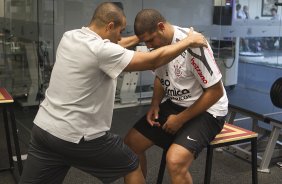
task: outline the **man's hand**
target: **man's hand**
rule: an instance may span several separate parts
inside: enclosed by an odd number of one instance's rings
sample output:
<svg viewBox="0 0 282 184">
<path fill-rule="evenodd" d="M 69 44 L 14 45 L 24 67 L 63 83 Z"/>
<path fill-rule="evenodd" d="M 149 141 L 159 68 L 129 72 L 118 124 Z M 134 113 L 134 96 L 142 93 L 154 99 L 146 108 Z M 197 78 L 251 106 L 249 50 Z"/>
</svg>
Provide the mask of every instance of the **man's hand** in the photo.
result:
<svg viewBox="0 0 282 184">
<path fill-rule="evenodd" d="M 207 47 L 207 41 L 203 35 L 199 33 L 194 31 L 193 27 L 191 27 L 189 33 L 188 31 L 188 36 L 187 36 L 189 40 L 192 43 L 190 44 L 189 45 L 190 48 L 203 47 Z"/>
<path fill-rule="evenodd" d="M 170 115 L 165 123 L 162 127 L 162 129 L 166 132 L 171 134 L 175 134 L 182 126 L 183 124 L 180 122 L 179 121 L 177 117 L 177 115 L 172 115 L 174 114 Z"/>
<path fill-rule="evenodd" d="M 158 119 L 159 107 L 157 106 L 151 106 L 151 107 L 147 113 L 147 119 L 148 123 L 152 126 L 155 126 L 160 127 L 160 123 L 154 120 Z"/>
</svg>

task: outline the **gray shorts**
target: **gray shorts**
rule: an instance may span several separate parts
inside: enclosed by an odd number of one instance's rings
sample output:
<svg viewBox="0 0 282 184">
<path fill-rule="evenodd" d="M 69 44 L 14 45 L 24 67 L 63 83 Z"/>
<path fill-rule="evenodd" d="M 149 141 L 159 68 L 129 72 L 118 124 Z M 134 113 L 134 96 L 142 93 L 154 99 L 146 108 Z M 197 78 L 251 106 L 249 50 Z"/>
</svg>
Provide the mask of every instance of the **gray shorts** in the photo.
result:
<svg viewBox="0 0 282 184">
<path fill-rule="evenodd" d="M 81 140 L 78 144 L 65 141 L 58 138 L 52 135 L 35 125 L 33 126 L 32 135 L 29 147 L 27 160 L 25 161 L 24 168 L 20 181 L 20 184 L 34 183 L 57 184 L 62 183 L 70 167 L 74 167 L 86 172 L 98 178 L 104 183 L 110 183 L 119 178 L 124 176 L 138 167 L 139 163 L 137 156 L 124 144 L 120 136 L 107 132 L 104 136 L 88 141 Z"/>
<path fill-rule="evenodd" d="M 199 153 L 210 143 L 221 130 L 223 128 L 225 117 L 218 117 L 216 118 L 207 112 L 201 114 L 185 123 L 177 132 L 175 135 L 170 134 L 165 132 L 161 127 L 154 127 L 150 126 L 146 119 L 146 115 L 139 120 L 134 126 L 134 128 L 157 145 L 167 150 L 171 144 L 174 143 L 182 146 L 193 152 L 196 158 Z M 159 120 L 160 124 L 163 125 L 166 121 L 169 115 L 173 114 L 177 114 L 181 112 L 186 109 L 186 107 L 182 107 L 172 103 L 169 99 L 160 105 Z"/>
</svg>

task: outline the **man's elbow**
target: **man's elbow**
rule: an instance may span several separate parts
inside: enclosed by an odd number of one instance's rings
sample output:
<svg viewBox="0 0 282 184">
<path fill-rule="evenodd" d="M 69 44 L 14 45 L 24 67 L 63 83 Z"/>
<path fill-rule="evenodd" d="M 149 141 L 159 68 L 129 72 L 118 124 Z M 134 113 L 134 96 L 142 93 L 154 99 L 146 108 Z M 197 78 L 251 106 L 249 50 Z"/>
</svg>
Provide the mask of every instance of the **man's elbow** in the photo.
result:
<svg viewBox="0 0 282 184">
<path fill-rule="evenodd" d="M 222 97 L 224 96 L 224 88 L 221 84 L 220 87 L 217 91 L 217 94 L 218 100 Z"/>
<path fill-rule="evenodd" d="M 218 101 L 222 96 L 223 98 L 224 93 L 223 90 L 220 90 L 218 94 Z"/>
<path fill-rule="evenodd" d="M 152 68 L 149 70 L 155 70 L 159 67 L 161 66 L 157 65 L 157 63 L 156 62 L 152 62 L 152 65 L 150 67 Z"/>
<path fill-rule="evenodd" d="M 221 82 L 219 82 L 213 87 L 215 87 L 214 90 L 215 88 L 215 93 L 214 93 L 216 97 L 217 101 L 222 97 L 224 96 L 224 88 Z"/>
</svg>

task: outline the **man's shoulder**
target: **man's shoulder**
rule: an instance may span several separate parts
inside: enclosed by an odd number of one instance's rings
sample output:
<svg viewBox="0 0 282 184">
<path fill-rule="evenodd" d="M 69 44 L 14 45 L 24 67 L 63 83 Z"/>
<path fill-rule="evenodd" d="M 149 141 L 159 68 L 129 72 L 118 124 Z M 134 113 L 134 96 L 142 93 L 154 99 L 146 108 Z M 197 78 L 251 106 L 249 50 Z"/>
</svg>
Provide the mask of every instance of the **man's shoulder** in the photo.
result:
<svg viewBox="0 0 282 184">
<path fill-rule="evenodd" d="M 62 37 L 64 40 L 73 41 L 71 40 L 81 39 L 83 36 L 84 35 L 81 29 L 75 29 L 71 30 L 65 31 Z"/>
<path fill-rule="evenodd" d="M 73 30 L 68 30 L 64 32 L 64 35 L 69 35 L 74 34 L 81 33 L 82 29 L 71 29 Z"/>
<path fill-rule="evenodd" d="M 174 42 L 177 42 L 185 38 L 185 36 L 186 38 L 189 31 L 189 28 L 187 28 L 176 26 L 174 24 L 173 28 L 174 26 Z"/>
<path fill-rule="evenodd" d="M 175 33 L 181 35 L 186 36 L 188 33 L 190 29 L 188 28 L 178 26 L 174 25 Z"/>
</svg>

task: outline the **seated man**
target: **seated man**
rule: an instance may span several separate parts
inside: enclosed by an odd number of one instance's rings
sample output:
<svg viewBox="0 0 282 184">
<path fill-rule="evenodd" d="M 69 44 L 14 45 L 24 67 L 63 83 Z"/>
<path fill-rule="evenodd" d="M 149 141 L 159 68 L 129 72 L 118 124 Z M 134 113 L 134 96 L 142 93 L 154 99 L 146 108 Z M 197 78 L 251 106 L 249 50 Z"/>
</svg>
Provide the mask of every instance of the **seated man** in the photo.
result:
<svg viewBox="0 0 282 184">
<path fill-rule="evenodd" d="M 192 178 L 188 170 L 192 162 L 198 155 L 221 130 L 224 124 L 224 120 L 228 110 L 228 100 L 221 80 L 222 76 L 215 62 L 210 45 L 207 49 L 202 47 L 192 49 L 188 49 L 169 63 L 155 70 L 154 90 L 150 108 L 146 116 L 140 119 L 128 133 L 125 138 L 125 142 L 139 157 L 143 174 L 146 176 L 146 162 L 145 151 L 153 145 L 157 145 L 168 150 L 166 158 L 168 170 L 173 184 L 192 183 Z M 189 29 L 172 25 L 157 11 L 153 9 L 145 9 L 137 14 L 134 25 L 135 33 L 141 41 L 144 41 L 147 47 L 156 49 L 162 46 L 173 44 L 185 38 Z M 162 104 L 162 100 L 166 97 L 168 98 Z"/>
</svg>

